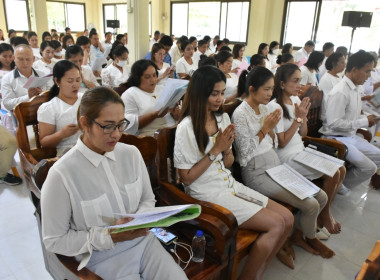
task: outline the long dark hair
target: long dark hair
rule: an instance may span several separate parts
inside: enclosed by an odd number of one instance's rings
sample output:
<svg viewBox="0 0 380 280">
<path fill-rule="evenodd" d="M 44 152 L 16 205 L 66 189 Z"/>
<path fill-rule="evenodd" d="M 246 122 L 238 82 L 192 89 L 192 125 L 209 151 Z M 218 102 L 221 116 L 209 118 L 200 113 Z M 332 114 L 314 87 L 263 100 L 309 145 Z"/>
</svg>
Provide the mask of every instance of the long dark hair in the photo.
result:
<svg viewBox="0 0 380 280">
<path fill-rule="evenodd" d="M 292 44 L 291 43 L 287 43 L 283 46 L 282 50 L 282 54 L 289 53 L 290 53 L 290 49 L 292 48 Z"/>
<path fill-rule="evenodd" d="M 325 57 L 323 53 L 319 51 L 313 51 L 310 55 L 307 61 L 304 65 L 309 68 L 314 70 L 317 72 L 319 71 L 319 67 L 322 62 L 323 62 L 324 58 Z"/>
<path fill-rule="evenodd" d="M 0 46 L 0 55 L 3 52 L 7 51 L 11 51 L 12 53 L 13 54 L 14 54 L 14 50 L 13 50 L 12 46 L 6 43 L 1 43 Z M 12 70 L 15 68 L 15 64 L 14 60 L 12 61 L 10 66 Z M 3 66 L 0 61 L 0 70 Z"/>
<path fill-rule="evenodd" d="M 232 51 L 233 57 L 235 59 L 239 58 L 239 53 L 242 48 L 246 46 L 244 44 L 240 44 L 238 43 L 236 44 L 235 44 Z"/>
<path fill-rule="evenodd" d="M 249 87 L 252 86 L 255 92 L 270 79 L 274 77 L 272 72 L 265 67 L 260 66 L 256 66 L 252 71 L 248 72 L 247 70 L 243 70 L 239 78 L 238 89 L 238 96 L 241 97 L 244 93 L 248 95 L 249 95 Z"/>
<path fill-rule="evenodd" d="M 272 54 L 273 54 L 273 48 L 280 45 L 279 44 L 277 41 L 272 41 L 269 46 L 269 53 Z"/>
<path fill-rule="evenodd" d="M 54 65 L 53 70 L 53 78 L 55 78 L 59 82 L 65 74 L 68 71 L 74 68 L 76 68 L 80 73 L 78 66 L 71 62 L 67 60 L 60 60 Z M 54 80 L 54 85 L 51 87 L 49 95 L 49 100 L 53 99 L 54 97 L 58 96 L 59 92 L 59 87 L 55 82 Z"/>
<path fill-rule="evenodd" d="M 153 66 L 155 69 L 157 77 L 158 75 L 158 68 L 154 62 L 150 60 L 142 59 L 137 61 L 133 64 L 131 69 L 131 73 L 126 83 L 119 85 L 122 86 L 126 86 L 126 90 L 127 89 L 134 86 L 139 87 L 141 83 L 141 78 L 143 74 L 147 69 L 149 66 Z"/>
<path fill-rule="evenodd" d="M 281 82 L 285 82 L 284 83 L 288 82 L 290 78 L 296 71 L 300 71 L 300 70 L 297 65 L 291 63 L 287 63 L 279 67 L 276 72 L 275 79 L 275 83 L 273 93 L 271 100 L 272 99 L 276 98 L 277 103 L 281 106 L 283 113 L 283 115 L 285 118 L 290 120 L 290 115 L 288 110 L 285 104 L 283 99 L 284 95 L 283 90 L 281 84 Z"/>
<path fill-rule="evenodd" d="M 213 66 L 204 66 L 195 71 L 188 85 L 186 94 L 185 95 L 181 115 L 181 120 L 190 115 L 192 121 L 194 133 L 198 147 L 201 153 L 204 153 L 209 140 L 209 137 L 206 130 L 207 108 L 208 99 L 212 92 L 216 83 L 223 81 L 226 82 L 225 74 L 219 69 Z M 222 105 L 217 112 L 213 114 L 219 115 L 223 113 Z"/>
<path fill-rule="evenodd" d="M 263 55 L 265 59 L 268 59 L 267 56 L 264 55 L 262 51 L 269 45 L 266 43 L 261 43 L 258 48 L 258 52 L 256 53 Z"/>
</svg>

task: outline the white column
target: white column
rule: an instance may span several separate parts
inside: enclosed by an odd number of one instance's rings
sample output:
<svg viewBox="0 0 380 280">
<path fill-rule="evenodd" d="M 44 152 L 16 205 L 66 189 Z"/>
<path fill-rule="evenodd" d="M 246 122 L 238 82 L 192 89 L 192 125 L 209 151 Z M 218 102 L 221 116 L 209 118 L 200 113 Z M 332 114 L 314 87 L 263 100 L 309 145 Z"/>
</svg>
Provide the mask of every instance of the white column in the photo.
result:
<svg viewBox="0 0 380 280">
<path fill-rule="evenodd" d="M 129 60 L 131 65 L 136 61 L 145 57 L 149 50 L 149 22 L 148 15 L 149 17 L 148 6 L 148 0 L 128 0 L 128 40 Z"/>
</svg>

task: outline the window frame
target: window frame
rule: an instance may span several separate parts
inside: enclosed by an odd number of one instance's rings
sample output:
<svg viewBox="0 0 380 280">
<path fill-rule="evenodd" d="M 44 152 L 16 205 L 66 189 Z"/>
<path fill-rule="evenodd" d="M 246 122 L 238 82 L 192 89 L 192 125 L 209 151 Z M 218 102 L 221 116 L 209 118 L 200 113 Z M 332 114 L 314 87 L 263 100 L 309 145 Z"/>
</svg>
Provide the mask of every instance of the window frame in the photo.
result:
<svg viewBox="0 0 380 280">
<path fill-rule="evenodd" d="M 104 3 L 102 4 L 103 18 L 103 29 L 105 34 L 107 27 L 105 15 L 105 7 L 108 6 L 114 6 L 114 11 L 115 15 L 114 15 L 116 18 L 117 14 L 117 10 L 116 5 L 128 5 L 128 3 Z M 127 7 L 128 9 L 128 6 Z"/>
<path fill-rule="evenodd" d="M 322 4 L 322 0 L 285 0 L 284 4 L 283 13 L 283 17 L 281 31 L 280 46 L 283 47 L 283 45 L 287 42 L 284 42 L 285 33 L 284 35 L 285 27 L 285 25 L 287 21 L 288 13 L 288 4 L 292 2 L 314 2 L 317 4 L 314 12 L 313 27 L 312 25 L 311 35 L 309 40 L 316 42 L 317 35 L 318 29 L 321 10 Z M 294 50 L 298 50 L 302 48 L 304 46 L 296 46 L 292 45 Z"/>
<path fill-rule="evenodd" d="M 46 2 L 64 3 L 64 7 L 65 23 L 65 27 L 70 27 L 71 31 L 71 32 L 76 33 L 83 32 L 87 27 L 86 9 L 86 4 L 84 3 L 73 2 L 67 1 L 62 1 L 46 0 Z M 84 26 L 83 30 L 74 30 L 69 26 L 67 25 L 67 21 L 66 4 L 82 5 L 83 6 L 84 18 Z"/>
<path fill-rule="evenodd" d="M 173 4 L 187 4 L 188 6 L 189 7 L 189 3 L 194 2 L 219 2 L 220 4 L 219 21 L 219 30 L 218 32 L 221 37 L 223 36 L 220 34 L 221 30 L 221 23 L 222 7 L 222 3 L 227 3 L 226 12 L 226 21 L 224 29 L 226 33 L 227 29 L 228 7 L 228 3 L 237 2 L 248 2 L 249 6 L 248 7 L 248 15 L 247 30 L 245 38 L 245 41 L 230 41 L 230 44 L 243 43 L 241 44 L 247 45 L 248 41 L 250 20 L 251 4 L 251 0 L 205 0 L 207 1 L 201 0 L 182 0 L 178 1 L 174 0 L 171 0 L 170 5 L 170 34 L 173 34 L 172 26 L 173 12 Z M 187 19 L 187 28 L 186 26 L 187 32 L 186 32 L 188 35 L 189 25 L 189 8 L 187 10 L 188 14 Z M 210 35 L 208 36 L 212 36 L 214 35 Z"/>
<path fill-rule="evenodd" d="M 30 12 L 29 5 L 29 0 L 20 0 L 23 1 L 26 3 L 27 18 L 28 24 L 28 30 L 15 30 L 16 32 L 20 32 L 29 31 L 31 28 Z M 8 30 L 10 29 L 8 25 L 8 19 L 6 5 L 6 0 L 3 0 L 4 14 L 5 15 L 6 29 Z"/>
</svg>

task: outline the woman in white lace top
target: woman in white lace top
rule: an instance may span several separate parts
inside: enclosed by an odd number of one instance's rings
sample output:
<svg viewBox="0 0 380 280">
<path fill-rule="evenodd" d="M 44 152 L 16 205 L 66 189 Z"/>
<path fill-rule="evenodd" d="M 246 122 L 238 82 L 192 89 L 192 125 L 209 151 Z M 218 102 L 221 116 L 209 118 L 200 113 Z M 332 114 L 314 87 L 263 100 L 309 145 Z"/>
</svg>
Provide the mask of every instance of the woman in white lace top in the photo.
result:
<svg viewBox="0 0 380 280">
<path fill-rule="evenodd" d="M 302 200 L 297 197 L 270 178 L 267 174 L 266 170 L 281 164 L 281 163 L 274 149 L 277 147 L 277 137 L 274 132 L 274 128 L 280 120 L 282 115 L 281 109 L 275 110 L 271 114 L 266 106 L 269 102 L 273 93 L 274 80 L 272 72 L 266 68 L 262 67 L 257 67 L 248 74 L 245 84 L 246 91 L 249 95 L 238 108 L 234 111 L 232 119 L 236 126 L 237 134 L 236 140 L 234 144 L 236 148 L 238 160 L 242 169 L 242 174 L 243 182 L 248 186 L 260 192 L 273 199 L 287 203 L 297 208 L 301 211 L 299 219 L 296 222 L 296 229 L 291 239 L 298 245 L 302 246 L 311 252 L 316 254 L 320 254 L 324 257 L 332 257 L 335 253 L 327 248 L 316 236 L 317 225 L 316 224 L 319 213 L 327 203 L 327 194 L 322 190 L 314 196 Z M 293 260 L 289 258 L 287 263 L 290 267 L 294 268 Z M 241 82 L 244 82 L 241 76 Z M 301 238 L 304 235 L 306 239 Z M 243 72 L 242 75 L 247 73 Z"/>
</svg>

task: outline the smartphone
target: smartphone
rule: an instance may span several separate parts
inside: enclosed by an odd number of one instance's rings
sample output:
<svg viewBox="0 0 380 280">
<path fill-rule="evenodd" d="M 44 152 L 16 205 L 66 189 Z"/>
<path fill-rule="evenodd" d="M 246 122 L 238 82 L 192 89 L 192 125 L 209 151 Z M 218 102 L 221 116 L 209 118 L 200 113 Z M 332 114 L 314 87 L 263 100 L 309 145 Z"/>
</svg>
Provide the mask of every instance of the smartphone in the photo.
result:
<svg viewBox="0 0 380 280">
<path fill-rule="evenodd" d="M 170 244 L 177 239 L 177 236 L 173 234 L 165 229 L 161 228 L 152 228 L 149 230 L 155 234 L 155 235 L 163 244 L 168 245 Z"/>
</svg>

